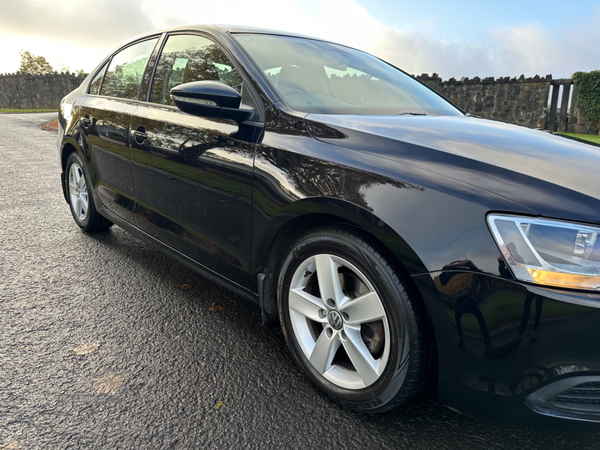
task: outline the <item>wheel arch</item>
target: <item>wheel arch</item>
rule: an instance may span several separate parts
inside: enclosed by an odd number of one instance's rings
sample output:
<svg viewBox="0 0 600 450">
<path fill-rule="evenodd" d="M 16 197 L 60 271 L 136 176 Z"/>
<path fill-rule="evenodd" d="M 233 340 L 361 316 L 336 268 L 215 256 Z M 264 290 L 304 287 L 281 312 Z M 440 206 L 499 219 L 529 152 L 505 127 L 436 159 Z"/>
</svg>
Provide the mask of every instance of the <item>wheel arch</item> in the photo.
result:
<svg viewBox="0 0 600 450">
<path fill-rule="evenodd" d="M 312 229 L 325 225 L 337 223 L 357 228 L 373 239 L 390 260 L 401 270 L 423 300 L 419 291 L 409 275 L 427 272 L 424 263 L 405 240 L 389 225 L 377 217 L 375 213 L 344 200 L 320 197 L 303 199 L 289 205 L 269 221 L 269 227 L 264 231 L 256 252 L 255 263 L 260 303 L 265 324 L 270 325 L 277 321 L 277 278 L 279 274 L 279 268 L 289 250 L 298 239 Z"/>
<path fill-rule="evenodd" d="M 430 389 L 430 395 L 437 395 L 437 362 L 439 357 L 435 334 L 428 306 L 423 293 L 412 279 L 411 274 L 423 273 L 427 271 L 424 264 L 407 242 L 392 227 L 381 220 L 372 212 L 351 203 L 341 200 L 325 198 L 302 199 L 291 205 L 272 220 L 273 227 L 264 234 L 258 254 L 257 264 L 259 291 L 259 300 L 264 325 L 273 326 L 278 323 L 278 304 L 277 293 L 279 269 L 289 251 L 300 238 L 311 230 L 325 225 L 340 224 L 355 228 L 366 235 L 396 268 L 402 273 L 421 303 L 430 334 L 431 358 L 426 382 Z M 304 214 L 291 214 L 291 211 L 304 211 Z"/>
</svg>

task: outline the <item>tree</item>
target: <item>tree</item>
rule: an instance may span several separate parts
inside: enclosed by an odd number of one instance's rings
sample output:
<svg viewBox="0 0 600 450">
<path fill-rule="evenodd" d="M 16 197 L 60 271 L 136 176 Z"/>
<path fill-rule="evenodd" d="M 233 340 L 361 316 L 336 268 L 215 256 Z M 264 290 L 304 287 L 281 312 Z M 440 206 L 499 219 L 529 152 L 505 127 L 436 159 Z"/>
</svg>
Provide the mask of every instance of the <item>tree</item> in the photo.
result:
<svg viewBox="0 0 600 450">
<path fill-rule="evenodd" d="M 33 54 L 29 51 L 22 50 L 20 51 L 21 59 L 21 64 L 19 70 L 20 72 L 32 74 L 49 74 L 55 72 L 51 65 L 47 61 L 44 56 L 38 56 Z"/>
</svg>

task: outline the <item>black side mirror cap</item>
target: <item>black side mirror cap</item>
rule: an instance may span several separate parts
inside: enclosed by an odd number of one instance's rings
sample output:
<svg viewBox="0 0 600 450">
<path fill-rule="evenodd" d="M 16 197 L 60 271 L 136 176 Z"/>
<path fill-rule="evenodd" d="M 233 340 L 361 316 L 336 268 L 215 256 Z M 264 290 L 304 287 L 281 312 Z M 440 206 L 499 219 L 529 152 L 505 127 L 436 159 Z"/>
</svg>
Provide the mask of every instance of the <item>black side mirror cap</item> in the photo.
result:
<svg viewBox="0 0 600 450">
<path fill-rule="evenodd" d="M 249 120 L 253 113 L 253 109 L 240 108 L 241 102 L 241 94 L 231 87 L 221 82 L 207 80 L 187 83 L 176 86 L 170 92 L 171 97 L 177 107 L 182 111 L 190 114 L 208 117 L 226 118 L 238 122 Z"/>
</svg>

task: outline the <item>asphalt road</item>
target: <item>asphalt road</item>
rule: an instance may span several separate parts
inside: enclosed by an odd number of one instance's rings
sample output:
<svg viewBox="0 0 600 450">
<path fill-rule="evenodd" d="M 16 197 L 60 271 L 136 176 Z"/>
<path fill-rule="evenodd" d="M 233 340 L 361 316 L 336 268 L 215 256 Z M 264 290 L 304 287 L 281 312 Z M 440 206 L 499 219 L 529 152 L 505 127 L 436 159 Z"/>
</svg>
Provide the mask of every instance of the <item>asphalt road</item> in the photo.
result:
<svg viewBox="0 0 600 450">
<path fill-rule="evenodd" d="M 279 330 L 262 327 L 258 307 L 204 279 L 116 227 L 104 233 L 92 235 L 79 231 L 61 194 L 55 134 L 39 128 L 56 114 L 0 114 L 0 449 L 100 449 L 291 448 L 496 449 L 599 448 L 600 435 L 533 430 L 490 424 L 446 409 L 431 399 L 390 414 L 376 416 L 362 415 L 342 409 L 322 396 L 294 366 Z M 210 311 L 212 305 L 223 307 L 222 311 Z"/>
</svg>

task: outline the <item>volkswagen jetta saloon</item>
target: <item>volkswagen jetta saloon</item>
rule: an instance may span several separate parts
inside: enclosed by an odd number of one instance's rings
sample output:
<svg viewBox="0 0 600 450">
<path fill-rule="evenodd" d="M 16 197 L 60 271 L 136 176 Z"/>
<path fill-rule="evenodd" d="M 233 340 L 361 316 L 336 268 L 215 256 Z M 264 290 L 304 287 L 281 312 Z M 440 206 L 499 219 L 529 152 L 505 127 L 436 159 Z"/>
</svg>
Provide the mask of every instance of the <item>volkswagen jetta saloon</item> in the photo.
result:
<svg viewBox="0 0 600 450">
<path fill-rule="evenodd" d="M 441 403 L 462 412 L 514 424 L 553 427 L 600 421 L 600 214 L 599 149 L 547 133 L 469 116 L 420 82 L 390 64 L 361 51 L 322 40 L 269 30 L 216 26 L 187 26 L 153 32 L 130 40 L 108 55 L 60 105 L 58 143 L 64 195 L 77 225 L 86 232 L 103 231 L 116 224 L 221 285 L 260 305 L 264 325 L 280 324 L 291 354 L 311 382 L 338 404 L 360 412 L 381 413 L 403 405 L 436 383 Z"/>
</svg>

